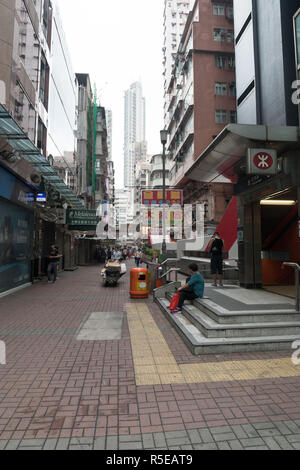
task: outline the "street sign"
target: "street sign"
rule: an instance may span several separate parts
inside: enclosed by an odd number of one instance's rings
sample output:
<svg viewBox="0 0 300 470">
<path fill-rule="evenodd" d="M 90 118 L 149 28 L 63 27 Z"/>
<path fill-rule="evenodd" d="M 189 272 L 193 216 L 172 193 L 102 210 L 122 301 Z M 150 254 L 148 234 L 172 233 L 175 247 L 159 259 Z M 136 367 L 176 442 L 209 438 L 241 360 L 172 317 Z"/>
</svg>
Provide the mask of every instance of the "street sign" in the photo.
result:
<svg viewBox="0 0 300 470">
<path fill-rule="evenodd" d="M 142 204 L 145 205 L 150 205 L 163 204 L 163 191 L 161 190 L 146 190 L 142 191 Z M 181 190 L 166 190 L 166 204 L 171 205 L 183 205 L 183 191 Z"/>
<path fill-rule="evenodd" d="M 98 225 L 99 221 L 99 216 L 97 216 L 97 214 L 96 210 L 72 210 L 68 209 L 67 214 L 66 223 L 71 226 L 76 226 L 76 227 L 80 226 L 89 227 L 95 227 Z"/>
<path fill-rule="evenodd" d="M 37 192 L 36 198 L 36 202 L 46 202 L 47 198 L 46 195 L 46 193 L 39 192 L 38 194 Z"/>
<path fill-rule="evenodd" d="M 248 158 L 247 173 L 255 175 L 275 175 L 277 172 L 277 151 L 268 149 L 248 149 Z"/>
</svg>

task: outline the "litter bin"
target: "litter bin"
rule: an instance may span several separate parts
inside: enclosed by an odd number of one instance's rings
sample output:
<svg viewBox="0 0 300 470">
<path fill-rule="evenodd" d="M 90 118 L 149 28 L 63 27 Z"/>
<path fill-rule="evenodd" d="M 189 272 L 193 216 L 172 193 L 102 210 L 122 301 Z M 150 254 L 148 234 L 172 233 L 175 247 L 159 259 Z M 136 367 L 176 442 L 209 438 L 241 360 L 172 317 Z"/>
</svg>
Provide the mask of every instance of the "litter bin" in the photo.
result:
<svg viewBox="0 0 300 470">
<path fill-rule="evenodd" d="M 130 297 L 133 299 L 143 299 L 148 298 L 149 294 L 149 274 L 147 268 L 136 268 L 131 270 L 130 275 Z"/>
</svg>

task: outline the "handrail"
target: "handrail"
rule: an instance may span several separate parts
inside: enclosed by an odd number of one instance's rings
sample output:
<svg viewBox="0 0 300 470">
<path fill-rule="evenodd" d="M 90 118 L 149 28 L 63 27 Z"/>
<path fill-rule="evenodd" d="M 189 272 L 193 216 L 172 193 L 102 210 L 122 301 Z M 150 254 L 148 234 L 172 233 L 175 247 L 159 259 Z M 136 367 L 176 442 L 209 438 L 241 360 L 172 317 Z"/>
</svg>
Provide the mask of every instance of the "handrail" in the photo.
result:
<svg viewBox="0 0 300 470">
<path fill-rule="evenodd" d="M 167 275 L 173 273 L 171 272 L 176 272 L 176 281 L 177 283 L 178 275 L 177 273 L 180 271 L 180 268 L 170 268 L 169 270 L 159 277 L 159 279 L 162 279 L 166 277 Z M 170 281 L 170 278 L 169 279 Z"/>
<path fill-rule="evenodd" d="M 176 261 L 176 262 L 181 260 L 178 258 L 168 258 L 170 259 L 166 259 L 164 262 L 160 263 L 160 266 L 163 266 L 167 263 L 172 261 L 172 262 Z"/>
<path fill-rule="evenodd" d="M 282 265 L 282 269 L 285 267 L 290 267 L 295 269 L 295 307 L 296 311 L 300 313 L 299 304 L 299 277 L 300 267 L 297 263 L 291 262 L 284 262 Z"/>
</svg>

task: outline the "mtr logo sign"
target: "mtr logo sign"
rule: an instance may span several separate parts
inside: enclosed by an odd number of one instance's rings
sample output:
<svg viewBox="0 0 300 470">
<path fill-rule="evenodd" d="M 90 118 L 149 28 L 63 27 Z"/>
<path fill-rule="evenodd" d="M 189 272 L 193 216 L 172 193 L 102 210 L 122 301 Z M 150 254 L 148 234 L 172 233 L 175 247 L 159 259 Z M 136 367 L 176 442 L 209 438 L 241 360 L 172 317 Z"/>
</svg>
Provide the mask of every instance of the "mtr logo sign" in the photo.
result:
<svg viewBox="0 0 300 470">
<path fill-rule="evenodd" d="M 256 174 L 273 175 L 277 173 L 277 151 L 268 149 L 248 149 L 248 174 Z"/>
</svg>

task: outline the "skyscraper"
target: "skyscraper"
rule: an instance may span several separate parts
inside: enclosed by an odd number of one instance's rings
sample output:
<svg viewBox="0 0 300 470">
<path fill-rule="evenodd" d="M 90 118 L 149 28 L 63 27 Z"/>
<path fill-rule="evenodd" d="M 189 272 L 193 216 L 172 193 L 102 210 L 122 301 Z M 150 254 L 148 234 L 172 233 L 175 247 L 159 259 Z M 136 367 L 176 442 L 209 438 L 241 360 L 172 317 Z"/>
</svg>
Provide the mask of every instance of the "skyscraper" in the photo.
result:
<svg viewBox="0 0 300 470">
<path fill-rule="evenodd" d="M 124 129 L 124 186 L 127 188 L 133 188 L 135 181 L 135 143 L 145 141 L 145 99 L 142 92 L 142 86 L 140 82 L 134 82 L 125 93 L 125 106 Z"/>
<path fill-rule="evenodd" d="M 111 160 L 112 160 L 112 110 L 110 109 L 106 109 L 106 113 L 107 131 L 107 136 L 108 154 L 108 159 Z"/>
<path fill-rule="evenodd" d="M 171 78 L 172 70 L 180 41 L 187 21 L 188 15 L 194 4 L 194 0 L 187 0 L 183 1 L 173 0 L 164 0 L 165 5 L 164 12 L 164 42 L 163 46 L 164 86 L 164 115 L 165 123 L 167 116 L 168 97 L 167 95 L 168 87 Z"/>
</svg>

